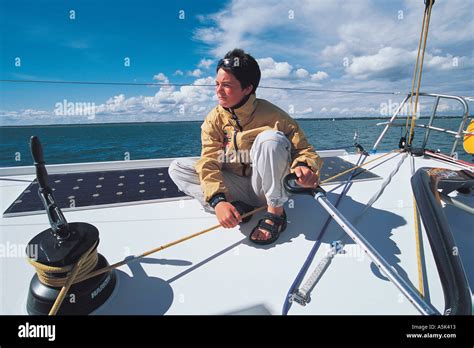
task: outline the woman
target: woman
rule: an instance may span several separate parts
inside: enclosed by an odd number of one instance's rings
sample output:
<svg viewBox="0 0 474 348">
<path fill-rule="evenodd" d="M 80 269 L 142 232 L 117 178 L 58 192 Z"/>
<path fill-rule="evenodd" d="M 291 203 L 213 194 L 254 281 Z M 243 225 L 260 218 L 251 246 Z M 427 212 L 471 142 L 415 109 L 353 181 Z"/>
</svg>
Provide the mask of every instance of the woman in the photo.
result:
<svg viewBox="0 0 474 348">
<path fill-rule="evenodd" d="M 269 244 L 274 242 L 286 227 L 286 216 L 283 206 L 289 198 L 283 186 L 283 177 L 291 171 L 297 175 L 299 184 L 306 187 L 315 187 L 318 183 L 320 170 L 323 162 L 306 139 L 304 134 L 296 122 L 285 112 L 276 106 L 265 100 L 256 98 L 256 92 L 261 76 L 258 64 L 254 58 L 240 49 L 234 49 L 226 54 L 224 58 L 220 60 L 216 69 L 216 93 L 219 103 L 207 116 L 201 127 L 202 150 L 200 159 L 196 161 L 187 159 L 173 161 L 169 169 L 170 176 L 181 191 L 197 199 L 207 211 L 214 212 L 223 227 L 232 228 L 242 222 L 241 214 L 254 210 L 254 206 L 267 205 L 267 212 L 252 231 L 249 237 L 252 242 L 259 244 Z"/>
</svg>

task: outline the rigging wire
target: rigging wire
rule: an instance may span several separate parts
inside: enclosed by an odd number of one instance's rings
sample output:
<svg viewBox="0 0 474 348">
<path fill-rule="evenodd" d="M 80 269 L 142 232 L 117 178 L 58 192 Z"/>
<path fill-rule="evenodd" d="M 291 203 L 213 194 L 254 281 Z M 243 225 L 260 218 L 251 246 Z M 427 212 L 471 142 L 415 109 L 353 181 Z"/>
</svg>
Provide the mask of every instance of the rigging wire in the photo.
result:
<svg viewBox="0 0 474 348">
<path fill-rule="evenodd" d="M 88 81 L 71 81 L 49 80 L 24 80 L 0 79 L 0 82 L 9 83 L 32 83 L 55 84 L 64 84 L 87 85 L 101 85 L 124 86 L 148 86 L 171 87 L 183 87 L 187 86 L 194 87 L 216 87 L 212 84 L 174 83 L 157 83 L 123 82 Z M 293 91 L 322 92 L 355 94 L 368 94 L 391 95 L 399 95 L 401 92 L 366 91 L 362 90 L 349 90 L 327 89 L 318 89 L 307 87 L 288 87 L 266 86 L 259 86 L 260 89 L 290 90 Z"/>
</svg>

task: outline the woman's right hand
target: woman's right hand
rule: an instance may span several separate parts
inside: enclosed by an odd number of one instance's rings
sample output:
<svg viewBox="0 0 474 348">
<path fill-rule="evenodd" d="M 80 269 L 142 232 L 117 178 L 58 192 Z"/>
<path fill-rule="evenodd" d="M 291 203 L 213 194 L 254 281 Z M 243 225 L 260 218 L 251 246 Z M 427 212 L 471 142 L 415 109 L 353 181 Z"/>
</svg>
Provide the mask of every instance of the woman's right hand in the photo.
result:
<svg viewBox="0 0 474 348">
<path fill-rule="evenodd" d="M 242 220 L 241 216 L 235 207 L 231 203 L 222 201 L 218 203 L 215 207 L 215 211 L 217 218 L 221 225 L 225 228 L 232 228 L 238 225 Z"/>
</svg>

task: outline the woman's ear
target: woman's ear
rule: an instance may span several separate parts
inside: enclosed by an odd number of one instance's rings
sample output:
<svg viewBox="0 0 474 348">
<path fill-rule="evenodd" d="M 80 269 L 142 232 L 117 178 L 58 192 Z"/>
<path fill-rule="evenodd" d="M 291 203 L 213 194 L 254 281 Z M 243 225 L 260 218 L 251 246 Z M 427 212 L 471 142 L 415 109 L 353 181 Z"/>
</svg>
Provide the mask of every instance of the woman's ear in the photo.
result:
<svg viewBox="0 0 474 348">
<path fill-rule="evenodd" d="M 253 90 L 253 86 L 252 84 L 250 85 L 243 90 L 243 91 L 245 95 L 249 95 L 252 91 Z"/>
</svg>

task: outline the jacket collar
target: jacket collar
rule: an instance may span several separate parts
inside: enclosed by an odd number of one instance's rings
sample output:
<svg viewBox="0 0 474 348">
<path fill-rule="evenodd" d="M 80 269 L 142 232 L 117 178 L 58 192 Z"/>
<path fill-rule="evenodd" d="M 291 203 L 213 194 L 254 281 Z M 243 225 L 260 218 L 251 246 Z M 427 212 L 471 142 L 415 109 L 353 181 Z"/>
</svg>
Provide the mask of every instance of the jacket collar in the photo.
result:
<svg viewBox="0 0 474 348">
<path fill-rule="evenodd" d="M 234 109 L 230 108 L 225 108 L 219 105 L 220 110 L 228 117 L 232 117 L 232 113 L 233 111 L 242 123 L 246 123 L 246 122 L 252 115 L 257 106 L 256 94 L 251 94 L 247 101 L 241 106 L 237 108 Z"/>
</svg>

